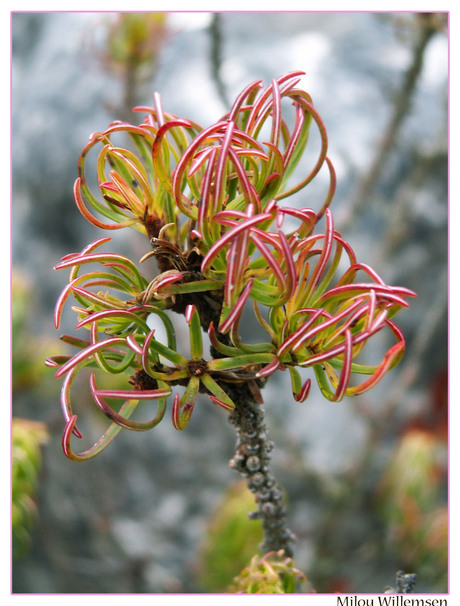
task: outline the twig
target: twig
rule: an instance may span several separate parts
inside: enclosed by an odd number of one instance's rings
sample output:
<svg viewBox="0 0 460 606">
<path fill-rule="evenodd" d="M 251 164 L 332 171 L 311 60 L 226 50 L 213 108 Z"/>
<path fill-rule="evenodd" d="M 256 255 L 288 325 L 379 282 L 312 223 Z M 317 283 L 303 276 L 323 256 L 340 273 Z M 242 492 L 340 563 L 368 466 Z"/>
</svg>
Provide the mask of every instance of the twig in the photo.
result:
<svg viewBox="0 0 460 606">
<path fill-rule="evenodd" d="M 409 112 L 412 98 L 422 69 L 425 50 L 433 35 L 439 31 L 438 22 L 431 13 L 418 13 L 417 18 L 419 22 L 418 36 L 413 49 L 412 61 L 405 75 L 399 92 L 396 97 L 391 118 L 381 140 L 377 147 L 372 163 L 352 196 L 351 201 L 344 205 L 345 210 L 342 217 L 337 222 L 341 231 L 346 231 L 350 226 L 355 216 L 360 212 L 371 196 L 385 164 L 395 144 L 401 125 Z"/>
<path fill-rule="evenodd" d="M 405 573 L 402 571 L 398 571 L 396 575 L 396 588 L 390 587 L 385 590 L 385 593 L 390 593 L 403 594 L 412 593 L 414 589 L 416 583 L 417 575 L 412 573 Z"/>
<path fill-rule="evenodd" d="M 226 87 L 221 75 L 222 57 L 222 43 L 223 39 L 222 34 L 222 28 L 221 13 L 214 13 L 212 17 L 211 23 L 209 28 L 211 40 L 210 59 L 212 76 L 217 89 L 218 94 L 221 101 L 226 108 L 231 106 L 227 93 Z"/>
<path fill-rule="evenodd" d="M 249 490 L 254 494 L 258 509 L 250 514 L 251 519 L 261 519 L 264 532 L 264 540 L 261 548 L 264 553 L 283 550 L 288 557 L 293 555 L 292 544 L 295 538 L 291 531 L 286 527 L 286 509 L 282 502 L 283 494 L 270 470 L 270 453 L 273 448 L 273 442 L 267 440 L 266 427 L 264 421 L 264 414 L 261 404 L 257 402 L 248 385 L 234 385 L 226 384 L 226 389 L 236 405 L 229 417 L 229 422 L 235 426 L 238 437 L 235 449 L 235 455 L 230 462 L 230 467 L 246 478 Z"/>
</svg>

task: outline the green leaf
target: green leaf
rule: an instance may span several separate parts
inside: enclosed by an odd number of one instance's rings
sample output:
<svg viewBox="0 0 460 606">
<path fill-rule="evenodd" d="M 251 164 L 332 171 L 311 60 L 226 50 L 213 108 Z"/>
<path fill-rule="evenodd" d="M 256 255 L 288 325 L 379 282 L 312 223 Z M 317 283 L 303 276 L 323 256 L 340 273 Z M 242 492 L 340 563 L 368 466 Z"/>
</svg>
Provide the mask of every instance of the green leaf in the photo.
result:
<svg viewBox="0 0 460 606">
<path fill-rule="evenodd" d="M 195 306 L 189 306 L 186 311 L 186 318 L 189 325 L 190 351 L 192 360 L 201 360 L 203 355 L 202 331 L 198 312 Z"/>
<path fill-rule="evenodd" d="M 261 364 L 270 364 L 276 356 L 270 353 L 249 353 L 247 354 L 225 358 L 220 358 L 212 360 L 208 363 L 208 367 L 210 370 L 219 371 L 236 369 Z"/>
</svg>

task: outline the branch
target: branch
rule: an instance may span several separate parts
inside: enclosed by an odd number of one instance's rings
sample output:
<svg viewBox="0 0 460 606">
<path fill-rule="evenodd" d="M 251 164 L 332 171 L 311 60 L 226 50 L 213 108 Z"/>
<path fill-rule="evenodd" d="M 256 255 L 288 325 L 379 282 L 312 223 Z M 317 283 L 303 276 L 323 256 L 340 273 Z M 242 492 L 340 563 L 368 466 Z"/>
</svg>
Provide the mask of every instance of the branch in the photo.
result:
<svg viewBox="0 0 460 606">
<path fill-rule="evenodd" d="M 212 19 L 209 30 L 210 30 L 211 44 L 210 57 L 212 76 L 220 99 L 225 107 L 231 107 L 227 93 L 226 87 L 221 75 L 222 57 L 222 30 L 221 13 L 214 13 Z"/>
<path fill-rule="evenodd" d="M 411 64 L 405 75 L 400 89 L 395 100 L 392 116 L 376 150 L 373 160 L 366 174 L 358 185 L 350 203 L 345 205 L 346 210 L 338 223 L 342 232 L 349 228 L 354 218 L 363 208 L 370 198 L 387 160 L 395 144 L 401 126 L 410 111 L 410 106 L 423 65 L 425 51 L 433 35 L 439 32 L 439 24 L 435 15 L 428 13 L 420 13 L 416 16 L 418 20 L 418 37 L 413 48 Z"/>
<path fill-rule="evenodd" d="M 230 462 L 230 467 L 246 478 L 249 490 L 254 494 L 258 509 L 250 514 L 251 519 L 261 519 L 264 532 L 264 541 L 261 548 L 264 553 L 283 550 L 288 557 L 293 555 L 292 544 L 295 538 L 291 531 L 286 526 L 286 509 L 282 502 L 282 492 L 270 470 L 270 453 L 273 448 L 273 442 L 267 440 L 266 427 L 264 421 L 264 411 L 247 384 L 236 385 L 226 384 L 225 388 L 236 405 L 229 417 L 229 422 L 235 426 L 238 437 L 235 450 L 235 455 Z"/>
</svg>

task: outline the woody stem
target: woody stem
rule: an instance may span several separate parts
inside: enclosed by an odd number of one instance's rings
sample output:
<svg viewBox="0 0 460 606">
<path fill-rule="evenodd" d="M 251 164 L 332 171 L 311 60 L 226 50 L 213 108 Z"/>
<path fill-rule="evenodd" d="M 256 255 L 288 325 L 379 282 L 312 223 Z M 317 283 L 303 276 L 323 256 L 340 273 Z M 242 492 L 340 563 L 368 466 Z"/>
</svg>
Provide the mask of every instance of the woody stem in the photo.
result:
<svg viewBox="0 0 460 606">
<path fill-rule="evenodd" d="M 258 509 L 250 514 L 250 519 L 261 519 L 264 535 L 264 539 L 261 548 L 263 553 L 282 550 L 289 556 L 293 555 L 292 544 L 295 538 L 291 531 L 286 527 L 286 509 L 282 502 L 282 492 L 270 470 L 270 453 L 273 448 L 273 442 L 267 440 L 267 435 L 263 409 L 251 392 L 250 386 L 246 384 L 226 384 L 226 390 L 236 405 L 229 417 L 230 422 L 237 430 L 237 440 L 234 456 L 229 463 L 230 467 L 246 478 L 249 490 L 253 493 Z"/>
</svg>

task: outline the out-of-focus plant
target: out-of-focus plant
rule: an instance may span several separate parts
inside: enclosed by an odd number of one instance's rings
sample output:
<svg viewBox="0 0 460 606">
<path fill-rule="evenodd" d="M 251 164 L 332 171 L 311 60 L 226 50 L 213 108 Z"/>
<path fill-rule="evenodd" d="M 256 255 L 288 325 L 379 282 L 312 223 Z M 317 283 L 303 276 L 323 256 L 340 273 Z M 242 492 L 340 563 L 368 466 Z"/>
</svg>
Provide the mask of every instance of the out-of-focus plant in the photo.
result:
<svg viewBox="0 0 460 606">
<path fill-rule="evenodd" d="M 226 591 L 230 583 L 247 564 L 251 559 L 262 539 L 262 530 L 260 526 L 255 524 L 248 516 L 254 505 L 252 496 L 243 481 L 231 486 L 222 499 L 207 526 L 206 537 L 200 555 L 199 575 L 201 587 L 207 591 L 214 592 Z"/>
<path fill-rule="evenodd" d="M 106 21 L 104 46 L 98 53 L 105 67 L 118 77 L 122 86 L 122 100 L 117 110 L 124 115 L 141 99 L 144 86 L 152 80 L 157 69 L 161 52 L 170 34 L 167 24 L 167 13 L 159 12 L 123 12 L 107 16 Z"/>
<path fill-rule="evenodd" d="M 37 516 L 36 493 L 39 472 L 41 465 L 41 446 L 47 441 L 47 432 L 44 424 L 24 419 L 14 418 L 12 424 L 12 471 L 11 475 L 12 487 L 12 550 L 13 558 L 18 558 L 25 554 L 30 544 L 30 532 Z"/>
<path fill-rule="evenodd" d="M 388 533 L 388 547 L 396 552 L 402 565 L 413 568 L 425 581 L 431 580 L 442 587 L 446 581 L 448 550 L 448 510 L 444 502 L 445 453 L 444 444 L 434 432 L 423 428 L 411 428 L 403 434 L 394 451 L 378 488 L 378 508 L 385 522 Z"/>
<path fill-rule="evenodd" d="M 78 320 L 76 328 L 85 332 L 85 337 L 65 335 L 61 339 L 77 351 L 73 355 L 49 357 L 48 363 L 63 380 L 61 402 L 66 424 L 63 440 L 65 455 L 76 461 L 89 459 L 105 448 L 122 428 L 145 432 L 161 422 L 170 401 L 173 426 L 181 430 L 188 424 L 200 392 L 228 413 L 239 437 L 231 466 L 244 476 L 259 508 L 251 517 L 261 519 L 264 532 L 263 553 L 284 550 L 286 557 L 292 555 L 292 535 L 286 527 L 282 493 L 269 469 L 271 442 L 267 441 L 260 390 L 274 371 L 288 371 L 295 401 L 306 400 L 312 380 L 301 375 L 312 368 L 324 397 L 335 402 L 371 389 L 400 361 L 405 349 L 404 335 L 392 319 L 414 293 L 404 287 L 388 286 L 372 268 L 358 261 L 351 247 L 335 229 L 330 205 L 335 191 L 335 172 L 327 154 L 327 131 L 308 93 L 298 86 L 303 72 L 293 72 L 274 80 L 264 89 L 259 81 L 248 85 L 237 97 L 229 112 L 219 121 L 206 128 L 163 111 L 159 95 L 155 93 L 153 107 L 136 107 L 146 118 L 138 125 L 115 121 L 104 132 L 94 133 L 81 154 L 73 196 L 80 211 L 93 225 L 111 231 L 129 226 L 147 236 L 151 248 L 140 261 L 157 260 L 158 274 L 153 280 L 145 275 L 131 259 L 115 252 L 101 252 L 111 239 L 105 237 L 64 258 L 55 268 L 70 270 L 69 281 L 56 303 L 55 322 L 58 329 L 64 305 L 73 297 Z M 98 442 L 78 454 L 73 448 L 71 436 L 81 437 L 71 395 L 75 376 L 87 371 L 94 403 L 111 423 Z M 307 187 L 323 168 L 329 176 L 329 186 L 317 210 L 287 205 L 286 200 Z M 366 365 L 360 356 L 370 338 L 384 330 L 394 339 L 379 364 Z M 264 342 L 250 343 L 244 336 L 243 312 L 251 313 L 266 334 Z M 182 315 L 189 334 L 189 348 L 179 347 L 169 311 Z M 311 166 L 302 165 L 312 126 L 318 130 L 321 143 Z M 100 375 L 126 375 L 126 389 L 101 388 Z M 154 412 L 140 420 L 135 409 L 154 403 Z M 209 356 L 203 350 L 203 332 L 207 332 L 211 345 Z"/>
<path fill-rule="evenodd" d="M 119 69 L 126 73 L 129 67 L 134 65 L 140 67 L 144 66 L 150 71 L 157 61 L 157 55 L 164 41 L 166 34 L 166 28 L 167 14 L 159 12 L 150 12 L 148 13 L 118 13 L 109 26 L 109 33 L 107 41 L 107 59 L 114 69 Z"/>
<path fill-rule="evenodd" d="M 12 382 L 13 394 L 39 386 L 43 388 L 44 382 L 49 374 L 43 366 L 43 358 L 53 349 L 55 354 L 62 350 L 62 346 L 53 340 L 31 332 L 33 325 L 33 319 L 31 315 L 29 302 L 33 295 L 31 286 L 27 277 L 14 268 L 12 273 L 11 296 L 12 342 Z"/>
<path fill-rule="evenodd" d="M 13 417 L 11 431 L 11 465 L 12 503 L 12 554 L 15 559 L 24 556 L 31 543 L 31 531 L 37 516 L 36 494 L 41 464 L 41 447 L 47 440 L 47 429 L 44 423 L 16 417 L 18 396 L 31 397 L 55 396 L 54 381 L 50 386 L 48 370 L 43 367 L 43 357 L 52 349 L 56 353 L 62 350 L 62 345 L 41 335 L 32 333 L 33 319 L 31 315 L 30 301 L 33 296 L 33 292 L 27 277 L 17 270 L 13 268 L 11 290 L 12 332 L 12 373 Z"/>
</svg>

